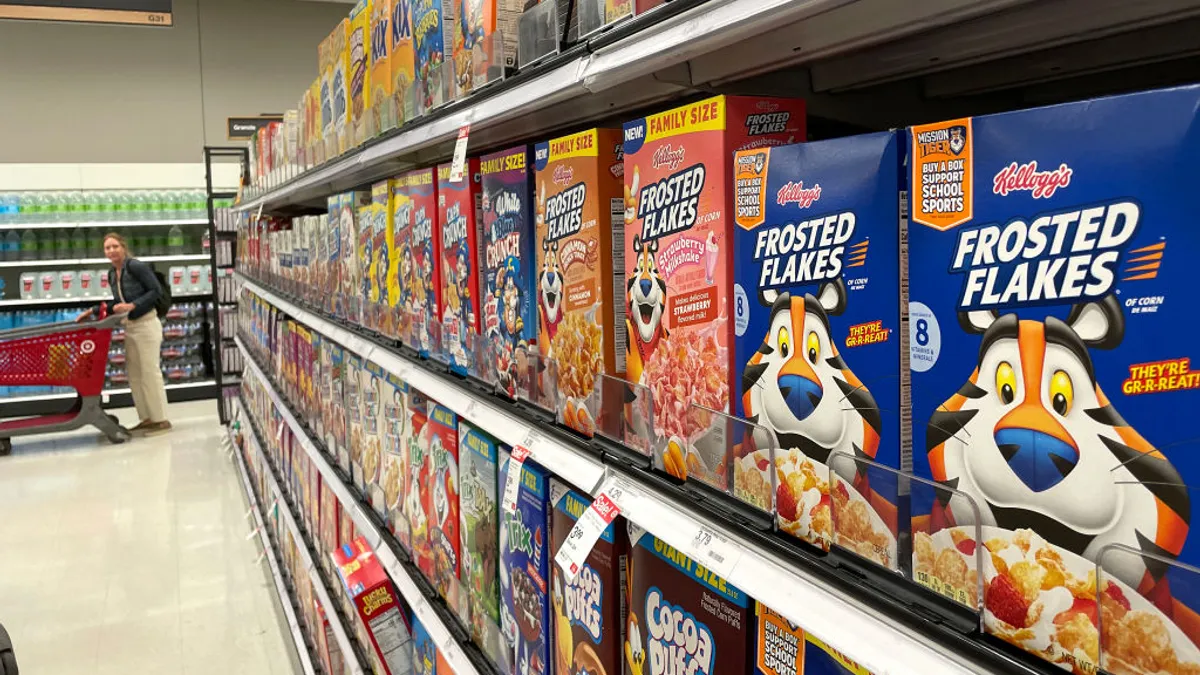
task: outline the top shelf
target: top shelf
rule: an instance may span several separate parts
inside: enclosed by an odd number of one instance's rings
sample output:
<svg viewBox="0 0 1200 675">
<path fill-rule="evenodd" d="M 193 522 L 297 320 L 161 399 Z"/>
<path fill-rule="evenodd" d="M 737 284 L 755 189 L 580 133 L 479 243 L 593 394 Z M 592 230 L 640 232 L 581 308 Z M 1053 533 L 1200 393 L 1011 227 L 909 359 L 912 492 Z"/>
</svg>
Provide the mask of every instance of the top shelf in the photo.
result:
<svg viewBox="0 0 1200 675">
<path fill-rule="evenodd" d="M 206 218 L 199 218 L 150 220 L 139 220 L 129 221 L 123 220 L 52 222 L 24 223 L 10 223 L 0 224 L 0 232 L 12 230 L 43 229 L 105 228 L 156 227 L 161 227 L 193 225 L 206 225 L 210 222 Z"/>
</svg>

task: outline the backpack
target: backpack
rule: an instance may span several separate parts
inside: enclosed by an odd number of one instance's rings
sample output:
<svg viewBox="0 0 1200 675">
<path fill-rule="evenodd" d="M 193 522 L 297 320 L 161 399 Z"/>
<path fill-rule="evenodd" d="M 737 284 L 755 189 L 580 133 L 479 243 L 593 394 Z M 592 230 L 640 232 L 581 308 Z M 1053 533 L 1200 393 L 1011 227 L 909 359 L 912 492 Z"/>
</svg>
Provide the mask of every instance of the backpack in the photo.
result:
<svg viewBox="0 0 1200 675">
<path fill-rule="evenodd" d="M 165 318 L 169 311 L 173 303 L 171 292 L 166 276 L 160 270 L 151 267 L 155 277 L 161 289 L 161 291 L 155 303 L 155 309 L 157 316 L 161 319 Z"/>
</svg>

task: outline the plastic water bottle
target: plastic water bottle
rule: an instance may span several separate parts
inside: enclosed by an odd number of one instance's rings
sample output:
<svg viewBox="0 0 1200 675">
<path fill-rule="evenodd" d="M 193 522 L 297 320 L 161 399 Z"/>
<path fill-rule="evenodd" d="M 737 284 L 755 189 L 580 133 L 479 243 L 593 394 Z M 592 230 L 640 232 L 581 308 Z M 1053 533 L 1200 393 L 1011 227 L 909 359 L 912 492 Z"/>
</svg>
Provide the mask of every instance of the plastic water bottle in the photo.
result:
<svg viewBox="0 0 1200 675">
<path fill-rule="evenodd" d="M 30 261 L 38 259 L 40 254 L 38 238 L 33 230 L 28 229 L 22 234 L 20 250 L 22 260 Z"/>
<path fill-rule="evenodd" d="M 182 255 L 185 251 L 185 247 L 184 234 L 182 228 L 178 225 L 174 225 L 169 229 L 167 238 L 168 250 L 171 255 Z"/>
<path fill-rule="evenodd" d="M 15 221 L 16 209 L 16 195 L 13 193 L 0 193 L 0 224 L 8 224 Z"/>
<path fill-rule="evenodd" d="M 51 213 L 51 220 L 55 222 L 64 222 L 70 220 L 70 201 L 68 193 L 60 191 L 56 191 L 49 194 L 49 201 Z"/>
<path fill-rule="evenodd" d="M 207 193 L 203 190 L 194 190 L 190 192 L 190 212 L 188 218 L 199 219 L 205 218 L 207 214 Z"/>
<path fill-rule="evenodd" d="M 85 258 L 89 257 L 87 247 L 87 238 L 83 228 L 76 227 L 70 232 L 71 252 L 71 258 Z"/>
<path fill-rule="evenodd" d="M 70 231 L 64 228 L 55 231 L 54 244 L 54 259 L 69 259 L 72 253 L 72 249 Z"/>
<path fill-rule="evenodd" d="M 9 230 L 4 239 L 3 244 L 3 259 L 7 261 L 15 261 L 20 259 L 21 251 L 21 240 L 16 230 Z"/>
<path fill-rule="evenodd" d="M 101 221 L 116 220 L 116 211 L 115 196 L 112 191 L 100 191 L 95 194 L 93 201 L 95 205 L 96 219 Z"/>
</svg>

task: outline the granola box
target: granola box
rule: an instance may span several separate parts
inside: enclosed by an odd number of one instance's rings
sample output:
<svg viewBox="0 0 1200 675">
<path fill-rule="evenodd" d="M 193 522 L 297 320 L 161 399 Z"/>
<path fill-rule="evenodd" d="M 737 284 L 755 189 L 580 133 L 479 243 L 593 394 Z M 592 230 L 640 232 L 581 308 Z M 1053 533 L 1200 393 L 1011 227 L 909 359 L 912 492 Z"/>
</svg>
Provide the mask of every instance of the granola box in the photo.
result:
<svg viewBox="0 0 1200 675">
<path fill-rule="evenodd" d="M 628 551 L 624 521 L 620 517 L 606 527 L 573 580 L 557 565 L 553 565 L 551 601 L 553 612 L 554 663 L 553 672 L 565 675 L 620 675 L 623 671 L 624 653 L 625 583 Z M 563 481 L 552 477 L 550 484 L 551 499 L 554 505 L 551 524 L 551 550 L 558 551 L 563 545 L 576 522 L 590 505 L 592 500 Z"/>
<path fill-rule="evenodd" d="M 396 126 L 396 100 L 393 95 L 395 82 L 392 76 L 392 23 L 397 0 L 372 0 L 370 15 L 370 66 L 368 79 L 370 88 L 369 107 L 370 112 L 367 131 L 368 136 L 379 134 Z"/>
<path fill-rule="evenodd" d="M 624 244 L 624 203 L 621 196 L 622 148 L 619 130 L 593 129 L 535 145 L 536 190 L 535 215 L 537 244 L 539 332 L 537 341 L 540 354 L 555 370 L 543 389 L 557 391 L 557 401 L 551 402 L 566 425 L 588 436 L 594 432 L 594 419 L 587 406 L 600 372 L 623 378 L 625 371 L 625 332 L 623 311 L 617 307 L 625 272 L 621 261 Z"/>
<path fill-rule="evenodd" d="M 521 472 L 516 511 L 501 513 L 500 551 L 501 631 L 505 654 L 511 661 L 501 664 L 501 672 L 509 672 L 519 664 L 522 671 L 532 675 L 545 675 L 551 672 L 552 640 L 549 588 L 552 549 L 547 549 L 552 506 L 549 499 L 549 472 L 528 458 L 520 466 Z M 505 486 L 512 461 L 508 452 L 501 448 L 498 486 Z"/>
<path fill-rule="evenodd" d="M 500 596 L 497 572 L 500 559 L 499 554 L 498 454 L 503 446 L 494 437 L 460 417 L 458 429 L 459 449 L 459 480 L 461 525 L 462 579 L 466 589 L 471 638 L 495 664 L 503 663 L 504 657 L 501 651 L 499 603 Z"/>
<path fill-rule="evenodd" d="M 628 380 L 649 388 L 654 398 L 655 431 L 667 439 L 672 457 L 661 462 L 675 477 L 696 479 L 725 490 L 724 444 L 710 432 L 711 415 L 690 406 L 731 413 L 730 396 L 736 385 L 733 349 L 735 309 L 732 290 L 734 217 L 731 154 L 738 150 L 805 141 L 804 101 L 753 97 L 718 96 L 631 121 L 624 124 L 624 306 L 626 315 Z"/>
<path fill-rule="evenodd" d="M 441 350 L 449 357 L 451 367 L 463 373 L 473 370 L 475 340 L 467 335 L 479 334 L 479 308 L 478 211 L 480 200 L 480 175 L 478 158 L 470 158 L 464 168 L 462 179 L 456 183 L 450 180 L 450 163 L 437 166 L 438 212 L 441 238 L 442 322 Z"/>
<path fill-rule="evenodd" d="M 438 403 L 430 407 L 429 417 L 432 478 L 431 497 L 428 506 L 427 518 L 430 524 L 430 536 L 435 562 L 435 585 L 442 596 L 455 609 L 463 606 L 460 594 L 461 550 L 459 500 L 459 461 L 458 418 L 454 412 Z"/>
<path fill-rule="evenodd" d="M 426 357 L 435 346 L 433 340 L 434 323 L 440 321 L 442 310 L 441 262 L 442 254 L 442 240 L 438 217 L 438 195 L 434 168 L 405 173 L 412 210 L 409 243 L 412 280 L 409 285 L 411 292 L 409 329 L 414 346 Z"/>
<path fill-rule="evenodd" d="M 1196 597 L 1186 590 L 1200 555 L 1200 544 L 1189 533 L 1191 489 L 1200 470 L 1193 459 L 1194 411 L 1200 400 L 1200 376 L 1190 369 L 1192 317 L 1200 308 L 1193 289 L 1194 265 L 1200 245 L 1186 221 L 1195 208 L 1186 188 L 1200 181 L 1200 87 L 1190 86 L 917 126 L 910 129 L 912 198 L 909 243 L 912 258 L 909 315 L 913 418 L 914 472 L 950 489 L 913 491 L 914 569 L 916 580 L 972 606 L 983 597 L 985 630 L 1069 670 L 1094 673 L 1099 660 L 1109 672 L 1191 671 L 1200 667 Z M 984 545 L 981 564 L 964 553 Z"/>
<path fill-rule="evenodd" d="M 908 375 L 901 369 L 907 341 L 901 243 L 904 229 L 902 156 L 898 134 L 887 132 L 817 142 L 741 151 L 735 154 L 735 190 L 739 202 L 733 246 L 738 269 L 732 289 L 735 302 L 736 414 L 773 433 L 779 444 L 775 451 L 777 525 L 787 533 L 827 549 L 831 541 L 892 569 L 898 569 L 898 479 L 857 462 L 867 459 L 899 470 L 909 465 L 902 401 Z M 735 495 L 769 512 L 772 504 L 767 450 L 745 443 L 734 460 Z"/>
<path fill-rule="evenodd" d="M 492 351 L 486 364 L 485 380 L 493 381 L 512 398 L 516 396 L 519 375 L 529 372 L 526 364 L 529 351 L 536 348 L 537 318 L 535 274 L 535 235 L 532 210 L 533 170 L 528 146 L 523 145 L 484 156 L 480 160 L 482 191 L 481 219 L 482 299 L 482 331 Z"/>
<path fill-rule="evenodd" d="M 372 67 L 371 57 L 372 45 L 371 17 L 373 0 L 359 0 L 351 10 L 349 17 L 349 30 L 347 36 L 349 94 L 350 99 L 349 122 L 351 126 L 351 146 L 357 146 L 364 142 L 368 136 L 368 121 L 371 111 L 372 85 L 371 81 Z"/>
</svg>

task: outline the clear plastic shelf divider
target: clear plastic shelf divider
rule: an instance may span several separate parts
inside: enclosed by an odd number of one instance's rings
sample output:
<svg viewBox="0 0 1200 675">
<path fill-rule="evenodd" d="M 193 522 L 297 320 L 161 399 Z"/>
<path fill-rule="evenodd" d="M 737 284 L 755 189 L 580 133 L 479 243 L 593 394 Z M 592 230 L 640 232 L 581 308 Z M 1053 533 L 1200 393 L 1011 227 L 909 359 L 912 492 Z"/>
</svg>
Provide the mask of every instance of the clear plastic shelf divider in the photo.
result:
<svg viewBox="0 0 1200 675">
<path fill-rule="evenodd" d="M 560 52 L 561 26 L 558 3 L 554 0 L 542 2 L 524 11 L 518 21 L 518 59 L 520 68 L 526 68 Z"/>
<path fill-rule="evenodd" d="M 775 473 L 772 469 L 778 446 L 776 435 L 770 429 L 726 413 L 689 403 L 682 421 L 682 434 L 664 435 L 656 459 L 659 467 L 671 475 L 730 496 L 758 511 L 768 514 L 774 514 Z"/>
<path fill-rule="evenodd" d="M 579 41 L 584 39 L 608 26 L 632 17 L 635 10 L 633 0 L 577 0 L 577 7 L 579 27 Z"/>
<path fill-rule="evenodd" d="M 601 372 L 597 376 L 595 386 L 585 405 L 592 419 L 596 435 L 612 441 L 649 458 L 653 456 L 653 449 L 658 444 L 654 426 L 654 406 L 649 388 Z"/>
</svg>

